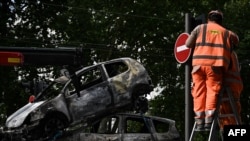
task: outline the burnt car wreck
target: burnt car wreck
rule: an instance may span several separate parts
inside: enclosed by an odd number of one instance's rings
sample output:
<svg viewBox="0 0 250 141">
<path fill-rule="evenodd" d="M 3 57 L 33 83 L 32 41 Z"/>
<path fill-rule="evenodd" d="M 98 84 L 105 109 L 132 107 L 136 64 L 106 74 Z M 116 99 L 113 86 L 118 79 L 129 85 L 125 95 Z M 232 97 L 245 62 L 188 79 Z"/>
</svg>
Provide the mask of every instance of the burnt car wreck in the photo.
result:
<svg viewBox="0 0 250 141">
<path fill-rule="evenodd" d="M 95 120 L 111 114 L 123 111 L 129 111 L 146 112 L 148 107 L 145 96 L 151 92 L 153 87 L 151 80 L 145 68 L 138 62 L 130 58 L 119 58 L 82 68 L 70 75 L 64 75 L 51 82 L 51 84 L 40 93 L 29 103 L 24 106 L 8 117 L 6 122 L 6 126 L 2 131 L 6 137 L 11 136 L 12 140 L 16 136 L 22 135 L 23 140 L 36 140 L 42 138 L 47 139 L 55 135 L 57 131 L 66 129 L 68 127 L 82 123 L 90 123 Z"/>
<path fill-rule="evenodd" d="M 97 120 L 93 122 L 86 127 L 75 130 L 73 134 L 63 135 L 57 141 L 81 141 L 79 140 L 86 141 L 180 141 L 180 135 L 175 126 L 175 121 L 167 118 L 158 117 L 154 116 L 146 116 L 141 114 L 125 113 L 119 113 L 110 115 Z"/>
</svg>

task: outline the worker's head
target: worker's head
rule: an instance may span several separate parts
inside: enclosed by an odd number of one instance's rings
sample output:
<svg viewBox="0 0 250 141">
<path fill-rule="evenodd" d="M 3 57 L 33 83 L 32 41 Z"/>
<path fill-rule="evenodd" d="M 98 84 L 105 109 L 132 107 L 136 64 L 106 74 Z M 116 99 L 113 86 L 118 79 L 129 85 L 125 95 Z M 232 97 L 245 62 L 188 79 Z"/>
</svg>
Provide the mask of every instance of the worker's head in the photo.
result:
<svg viewBox="0 0 250 141">
<path fill-rule="evenodd" d="M 221 25 L 222 24 L 223 14 L 220 10 L 213 10 L 209 12 L 208 15 L 208 21 L 212 21 L 217 23 Z"/>
</svg>

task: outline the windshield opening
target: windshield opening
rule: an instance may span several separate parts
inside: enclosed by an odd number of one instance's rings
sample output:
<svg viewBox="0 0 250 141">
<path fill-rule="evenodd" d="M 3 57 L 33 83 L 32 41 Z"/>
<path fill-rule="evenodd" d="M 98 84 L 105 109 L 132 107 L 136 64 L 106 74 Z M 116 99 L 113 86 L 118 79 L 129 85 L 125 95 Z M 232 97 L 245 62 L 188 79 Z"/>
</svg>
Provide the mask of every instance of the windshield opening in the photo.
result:
<svg viewBox="0 0 250 141">
<path fill-rule="evenodd" d="M 38 94 L 35 100 L 35 101 L 46 100 L 53 98 L 59 94 L 60 94 L 61 91 L 64 86 L 64 84 L 63 83 L 59 83 L 54 81 L 52 82 L 48 85 L 49 86 L 45 88 L 42 92 Z"/>
</svg>

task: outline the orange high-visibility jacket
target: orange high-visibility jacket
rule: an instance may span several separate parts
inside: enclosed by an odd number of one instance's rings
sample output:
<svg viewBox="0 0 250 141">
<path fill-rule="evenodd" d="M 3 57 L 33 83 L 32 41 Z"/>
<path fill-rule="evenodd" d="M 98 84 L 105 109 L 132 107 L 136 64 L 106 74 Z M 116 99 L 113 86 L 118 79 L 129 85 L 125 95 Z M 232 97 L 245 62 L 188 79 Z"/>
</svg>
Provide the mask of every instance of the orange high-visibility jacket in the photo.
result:
<svg viewBox="0 0 250 141">
<path fill-rule="evenodd" d="M 200 31 L 196 40 L 195 49 L 194 49 L 192 65 L 195 66 L 195 65 L 212 66 L 219 66 L 219 67 L 223 66 L 227 69 L 229 65 L 230 61 L 230 55 L 232 50 L 231 46 L 230 37 L 231 32 L 223 27 L 215 23 L 208 23 L 210 24 L 205 24 L 201 25 L 200 30 Z"/>
<path fill-rule="evenodd" d="M 231 54 L 231 62 L 227 72 L 225 74 L 225 78 L 224 82 L 226 86 L 229 86 L 231 90 L 235 93 L 240 94 L 243 89 L 243 84 L 240 73 L 240 69 L 238 60 L 237 55 L 234 51 Z"/>
</svg>

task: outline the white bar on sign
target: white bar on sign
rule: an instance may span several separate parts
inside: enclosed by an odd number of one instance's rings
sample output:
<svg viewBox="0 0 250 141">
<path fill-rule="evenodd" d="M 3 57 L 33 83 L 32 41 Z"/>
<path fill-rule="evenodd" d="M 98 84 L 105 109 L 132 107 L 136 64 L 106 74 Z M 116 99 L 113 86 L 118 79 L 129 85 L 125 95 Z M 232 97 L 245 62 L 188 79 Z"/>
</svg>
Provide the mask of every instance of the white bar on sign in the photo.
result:
<svg viewBox="0 0 250 141">
<path fill-rule="evenodd" d="M 177 47 L 177 52 L 180 52 L 188 49 L 190 49 L 186 47 L 186 45 L 182 45 L 182 46 Z"/>
</svg>

